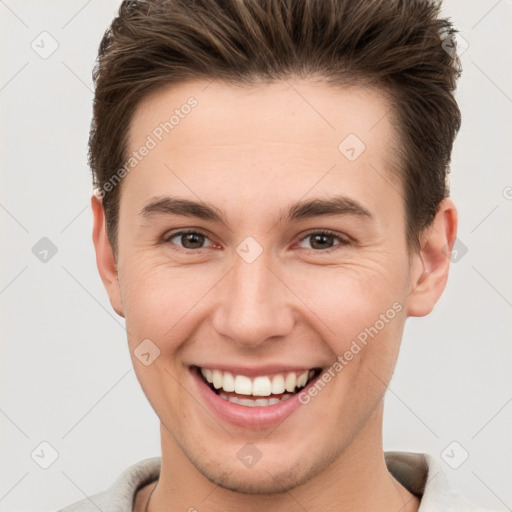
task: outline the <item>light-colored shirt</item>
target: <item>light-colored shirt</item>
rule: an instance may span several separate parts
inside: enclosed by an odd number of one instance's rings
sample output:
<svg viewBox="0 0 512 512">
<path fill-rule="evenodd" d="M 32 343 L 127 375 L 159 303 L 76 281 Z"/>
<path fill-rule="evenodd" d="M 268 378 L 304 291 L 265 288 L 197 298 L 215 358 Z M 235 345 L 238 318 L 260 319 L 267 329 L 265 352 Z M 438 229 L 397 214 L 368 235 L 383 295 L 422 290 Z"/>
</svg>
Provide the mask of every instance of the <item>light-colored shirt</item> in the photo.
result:
<svg viewBox="0 0 512 512">
<path fill-rule="evenodd" d="M 476 512 L 491 511 L 473 505 L 460 494 L 451 488 L 441 464 L 433 457 L 427 454 L 404 452 L 393 452 L 387 451 L 385 457 L 387 467 L 394 478 L 413 494 L 421 499 L 419 512 Z M 125 469 L 108 489 L 63 508 L 59 512 L 117 512 L 132 512 L 137 492 L 141 488 L 158 479 L 161 465 L 161 457 L 152 457 L 140 461 Z"/>
</svg>

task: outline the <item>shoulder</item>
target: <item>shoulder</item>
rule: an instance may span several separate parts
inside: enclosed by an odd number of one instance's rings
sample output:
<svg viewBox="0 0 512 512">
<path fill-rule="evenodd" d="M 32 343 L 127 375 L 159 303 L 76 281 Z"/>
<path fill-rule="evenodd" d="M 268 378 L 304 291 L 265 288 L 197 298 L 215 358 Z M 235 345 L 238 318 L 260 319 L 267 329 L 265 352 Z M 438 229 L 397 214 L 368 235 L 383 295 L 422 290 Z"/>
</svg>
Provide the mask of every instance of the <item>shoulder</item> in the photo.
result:
<svg viewBox="0 0 512 512">
<path fill-rule="evenodd" d="M 472 503 L 461 494 L 451 487 L 444 469 L 439 461 L 434 457 L 425 453 L 402 452 L 385 452 L 385 459 L 389 471 L 398 481 L 412 493 L 421 498 L 421 503 L 418 512 L 437 512 L 441 510 L 448 512 L 494 512 L 490 510 L 482 508 Z"/>
<path fill-rule="evenodd" d="M 132 512 L 132 508 L 137 492 L 140 488 L 153 481 L 158 479 L 160 473 L 161 461 L 161 457 L 154 457 L 142 460 L 128 467 L 121 473 L 110 487 L 103 491 L 87 497 L 64 508 L 57 512 L 97 512 L 99 508 L 103 512 Z"/>
</svg>

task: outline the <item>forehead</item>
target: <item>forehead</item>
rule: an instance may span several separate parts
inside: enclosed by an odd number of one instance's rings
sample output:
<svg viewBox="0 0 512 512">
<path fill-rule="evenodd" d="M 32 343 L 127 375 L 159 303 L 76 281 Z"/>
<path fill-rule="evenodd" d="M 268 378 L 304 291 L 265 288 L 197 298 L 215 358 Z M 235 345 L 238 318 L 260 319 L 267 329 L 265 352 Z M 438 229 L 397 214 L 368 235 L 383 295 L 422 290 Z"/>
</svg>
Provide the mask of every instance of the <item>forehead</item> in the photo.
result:
<svg viewBox="0 0 512 512">
<path fill-rule="evenodd" d="M 143 137 L 154 132 L 156 138 L 173 133 L 175 139 L 188 128 L 200 130 L 201 137 L 187 140 L 188 145 L 203 146 L 211 142 L 218 144 L 220 139 L 233 144 L 251 144 L 251 137 L 257 137 L 259 141 L 290 143 L 317 144 L 322 141 L 321 148 L 338 149 L 338 143 L 348 134 L 354 134 L 364 142 L 379 138 L 391 128 L 387 116 L 391 109 L 384 93 L 374 88 L 353 86 L 336 88 L 325 83 L 306 80 L 288 80 L 253 86 L 227 84 L 223 82 L 189 82 L 162 88 L 143 99 L 136 108 L 130 125 L 129 136 L 129 147 L 134 149 Z M 377 136 L 372 138 L 370 133 L 378 127 Z M 163 135 L 158 128 L 163 125 Z"/>
<path fill-rule="evenodd" d="M 137 106 L 130 125 L 127 157 L 143 152 L 124 181 L 138 197 L 159 195 L 177 187 L 188 196 L 214 193 L 221 202 L 236 194 L 257 201 L 264 198 L 270 190 L 278 203 L 293 195 L 296 200 L 311 190 L 326 194 L 340 184 L 352 195 L 366 195 L 371 201 L 369 187 L 396 196 L 399 185 L 391 171 L 396 168 L 393 148 L 397 146 L 395 132 L 390 119 L 390 105 L 384 94 L 374 89 L 359 87 L 335 88 L 325 83 L 305 80 L 290 80 L 255 86 L 235 86 L 219 82 L 190 82 L 164 88 L 148 96 Z"/>
</svg>

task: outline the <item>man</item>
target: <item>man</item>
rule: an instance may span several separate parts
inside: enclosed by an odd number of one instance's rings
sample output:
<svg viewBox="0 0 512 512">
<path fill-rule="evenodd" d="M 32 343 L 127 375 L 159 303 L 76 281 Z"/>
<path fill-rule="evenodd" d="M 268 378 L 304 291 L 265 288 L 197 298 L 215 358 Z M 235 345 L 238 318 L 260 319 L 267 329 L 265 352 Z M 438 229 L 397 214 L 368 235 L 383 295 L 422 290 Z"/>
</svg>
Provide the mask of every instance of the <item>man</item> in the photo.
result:
<svg viewBox="0 0 512 512">
<path fill-rule="evenodd" d="M 399 511 L 480 510 L 449 489 L 440 465 L 429 455 L 382 451 L 383 397 L 394 370 L 406 318 L 429 314 L 445 288 L 458 219 L 446 182 L 452 144 L 460 125 L 460 113 L 453 96 L 460 62 L 443 49 L 443 40 L 454 33 L 449 22 L 439 17 L 439 6 L 430 1 L 371 0 L 143 0 L 125 1 L 100 45 L 89 158 L 97 191 L 92 200 L 97 265 L 114 310 L 126 319 L 129 347 L 137 377 L 161 424 L 162 457 L 144 460 L 127 469 L 108 490 L 64 509 L 70 511 L 209 511 Z"/>
</svg>

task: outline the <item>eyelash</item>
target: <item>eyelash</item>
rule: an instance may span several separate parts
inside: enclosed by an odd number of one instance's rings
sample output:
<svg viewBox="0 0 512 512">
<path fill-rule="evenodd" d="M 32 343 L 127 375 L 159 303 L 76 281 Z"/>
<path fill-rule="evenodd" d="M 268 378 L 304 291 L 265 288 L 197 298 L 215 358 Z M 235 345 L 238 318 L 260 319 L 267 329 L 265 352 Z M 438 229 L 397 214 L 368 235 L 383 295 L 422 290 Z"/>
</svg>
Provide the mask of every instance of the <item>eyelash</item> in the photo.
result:
<svg viewBox="0 0 512 512">
<path fill-rule="evenodd" d="M 318 250 L 310 249 L 315 252 L 324 254 L 333 252 L 338 248 L 351 244 L 348 238 L 330 230 L 325 229 L 323 230 L 313 230 L 303 235 L 299 242 L 301 242 L 315 235 L 326 235 L 331 236 L 338 240 L 339 243 L 328 249 Z M 190 234 L 199 234 L 209 239 L 208 235 L 200 230 L 183 230 L 172 233 L 164 237 L 163 243 L 170 243 L 171 240 L 179 236 Z M 187 252 L 199 252 L 208 247 L 203 247 L 195 249 L 189 249 L 178 246 L 180 250 Z"/>
<path fill-rule="evenodd" d="M 317 250 L 311 249 L 315 252 L 324 254 L 333 252 L 341 247 L 346 246 L 350 244 L 350 240 L 346 235 L 344 236 L 328 229 L 322 230 L 314 230 L 310 231 L 303 235 L 299 241 L 301 242 L 314 235 L 326 235 L 331 236 L 336 239 L 339 243 L 330 248 L 321 250 Z"/>
</svg>

